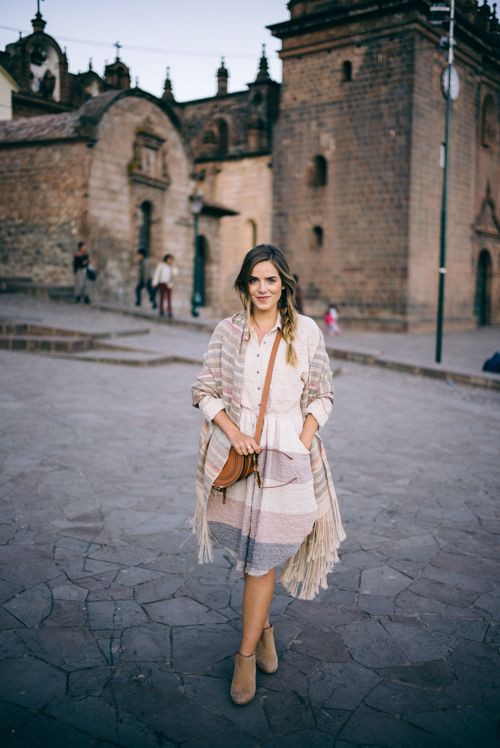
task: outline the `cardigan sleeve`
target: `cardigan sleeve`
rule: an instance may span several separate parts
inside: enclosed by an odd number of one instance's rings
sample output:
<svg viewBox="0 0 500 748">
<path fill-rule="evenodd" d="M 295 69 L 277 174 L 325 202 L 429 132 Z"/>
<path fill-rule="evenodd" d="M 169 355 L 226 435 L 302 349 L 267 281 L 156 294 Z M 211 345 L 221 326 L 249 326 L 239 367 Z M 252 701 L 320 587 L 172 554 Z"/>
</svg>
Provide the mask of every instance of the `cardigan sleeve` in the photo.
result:
<svg viewBox="0 0 500 748">
<path fill-rule="evenodd" d="M 310 371 L 308 384 L 309 392 L 306 414 L 310 414 L 314 417 L 318 424 L 319 428 L 323 427 L 327 421 L 332 411 L 334 402 L 333 384 L 332 375 L 329 358 L 326 348 L 323 334 L 315 323 L 316 332 L 317 331 L 315 343 L 312 354 L 310 358 Z"/>
<path fill-rule="evenodd" d="M 212 421 L 215 416 L 225 407 L 222 399 L 210 395 L 206 395 L 199 401 L 198 406 L 207 420 Z"/>
<path fill-rule="evenodd" d="M 192 391 L 193 405 L 200 408 L 206 417 L 211 420 L 217 412 L 224 407 L 222 396 L 221 357 L 222 340 L 223 336 L 222 323 L 219 323 L 211 337 L 207 351 L 204 356 L 203 368 L 198 374 L 195 381 L 192 386 Z"/>
</svg>

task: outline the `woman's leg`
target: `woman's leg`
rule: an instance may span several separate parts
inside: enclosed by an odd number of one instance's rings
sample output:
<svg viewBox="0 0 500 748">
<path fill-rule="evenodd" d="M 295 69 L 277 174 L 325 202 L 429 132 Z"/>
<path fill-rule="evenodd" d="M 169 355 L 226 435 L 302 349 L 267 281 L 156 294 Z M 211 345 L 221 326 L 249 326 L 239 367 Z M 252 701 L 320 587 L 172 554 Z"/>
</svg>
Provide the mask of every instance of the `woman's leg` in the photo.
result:
<svg viewBox="0 0 500 748">
<path fill-rule="evenodd" d="M 241 655 L 248 656 L 253 655 L 258 641 L 262 633 L 263 628 L 269 625 L 269 612 L 273 597 L 275 586 L 275 570 L 271 569 L 267 574 L 258 577 L 245 574 L 244 581 L 243 604 L 243 624 L 242 637 L 239 651 Z"/>
</svg>

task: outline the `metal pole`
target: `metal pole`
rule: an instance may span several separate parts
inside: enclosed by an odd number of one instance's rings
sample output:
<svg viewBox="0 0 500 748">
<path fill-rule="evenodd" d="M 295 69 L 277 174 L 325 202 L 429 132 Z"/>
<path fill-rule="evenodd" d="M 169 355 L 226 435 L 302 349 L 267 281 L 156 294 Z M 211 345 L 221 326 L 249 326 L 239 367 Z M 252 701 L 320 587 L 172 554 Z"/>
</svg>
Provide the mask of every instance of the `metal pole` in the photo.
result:
<svg viewBox="0 0 500 748">
<path fill-rule="evenodd" d="M 198 266 L 198 235 L 199 213 L 195 211 L 194 216 L 194 257 L 193 280 L 193 287 L 191 305 L 191 313 L 193 317 L 199 316 L 198 307 Z"/>
<path fill-rule="evenodd" d="M 440 244 L 439 277 L 437 315 L 436 346 L 435 359 L 436 363 L 441 363 L 442 357 L 442 343 L 445 291 L 446 256 L 447 210 L 447 196 L 448 188 L 450 131 L 452 112 L 451 79 L 452 66 L 454 57 L 454 34 L 455 12 L 455 0 L 451 0 L 450 9 L 449 41 L 448 56 L 446 72 L 446 93 L 443 156 L 443 172 L 440 229 Z"/>
</svg>

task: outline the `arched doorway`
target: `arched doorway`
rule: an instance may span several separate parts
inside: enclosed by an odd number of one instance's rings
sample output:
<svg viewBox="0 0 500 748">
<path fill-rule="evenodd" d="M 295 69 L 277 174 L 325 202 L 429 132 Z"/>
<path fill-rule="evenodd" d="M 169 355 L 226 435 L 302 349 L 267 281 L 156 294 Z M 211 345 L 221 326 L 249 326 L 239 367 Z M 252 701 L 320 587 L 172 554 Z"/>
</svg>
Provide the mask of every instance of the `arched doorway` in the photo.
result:
<svg viewBox="0 0 500 748">
<path fill-rule="evenodd" d="M 476 286 L 474 304 L 474 313 L 478 326 L 484 326 L 490 324 L 490 313 L 491 305 L 490 301 L 491 293 L 491 256 L 488 250 L 484 249 L 479 253 L 476 280 Z"/>
<path fill-rule="evenodd" d="M 209 261 L 208 252 L 209 254 L 208 241 L 204 235 L 198 235 L 198 287 L 200 294 L 200 306 L 207 306 L 209 303 L 208 299 L 209 295 L 208 291 L 207 274 L 207 265 Z"/>
<path fill-rule="evenodd" d="M 151 233 L 152 219 L 153 205 L 148 201 L 144 201 L 140 207 L 139 243 L 138 249 L 143 250 L 146 256 L 150 256 L 151 244 Z"/>
</svg>

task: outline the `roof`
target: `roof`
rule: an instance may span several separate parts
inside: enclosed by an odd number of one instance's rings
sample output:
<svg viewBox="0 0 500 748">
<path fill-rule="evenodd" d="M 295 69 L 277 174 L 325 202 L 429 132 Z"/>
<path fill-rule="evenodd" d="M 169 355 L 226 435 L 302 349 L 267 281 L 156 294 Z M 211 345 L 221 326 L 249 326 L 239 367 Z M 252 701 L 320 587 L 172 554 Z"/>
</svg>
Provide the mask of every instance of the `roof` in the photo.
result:
<svg viewBox="0 0 500 748">
<path fill-rule="evenodd" d="M 91 142 L 97 138 L 97 128 L 101 119 L 107 110 L 116 100 L 127 97 L 146 98 L 163 110 L 170 119 L 175 127 L 179 130 L 179 122 L 177 117 L 168 106 L 153 96 L 139 89 L 131 89 L 126 91 L 118 90 L 110 90 L 90 99 L 76 111 L 54 114 L 20 118 L 0 123 L 0 147 L 15 144 L 23 145 L 61 141 L 82 140 Z"/>
</svg>

